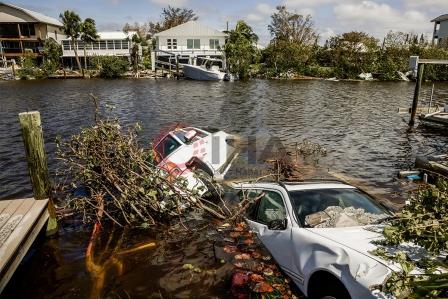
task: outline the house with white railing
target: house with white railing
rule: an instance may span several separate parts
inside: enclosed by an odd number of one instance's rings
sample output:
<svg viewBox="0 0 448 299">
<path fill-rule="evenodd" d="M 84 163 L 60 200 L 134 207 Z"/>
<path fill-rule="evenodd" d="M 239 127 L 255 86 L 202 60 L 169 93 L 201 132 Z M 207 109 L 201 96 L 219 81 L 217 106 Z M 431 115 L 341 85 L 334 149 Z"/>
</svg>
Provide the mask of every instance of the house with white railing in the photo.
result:
<svg viewBox="0 0 448 299">
<path fill-rule="evenodd" d="M 84 63 L 84 59 L 87 59 L 88 64 L 94 57 L 101 56 L 119 56 L 124 58 L 122 59 L 130 59 L 131 54 L 132 40 L 131 42 L 132 36 L 137 32 L 130 31 L 127 33 L 120 31 L 114 32 L 98 32 L 99 37 L 98 40 L 91 43 L 86 44 L 86 50 L 84 55 L 84 42 L 80 40 L 77 41 L 77 53 L 83 65 Z M 65 38 L 61 40 L 63 51 L 63 57 L 64 65 L 74 67 L 76 67 L 75 52 L 75 46 L 69 38 Z"/>
<path fill-rule="evenodd" d="M 196 21 L 190 21 L 158 33 L 154 35 L 155 43 L 155 47 L 152 53 L 153 69 L 155 69 L 155 61 L 165 61 L 169 62 L 178 57 L 179 63 L 187 63 L 197 65 L 201 58 L 213 58 L 224 59 L 223 49 L 226 39 L 226 34 L 222 32 L 204 25 Z"/>
</svg>

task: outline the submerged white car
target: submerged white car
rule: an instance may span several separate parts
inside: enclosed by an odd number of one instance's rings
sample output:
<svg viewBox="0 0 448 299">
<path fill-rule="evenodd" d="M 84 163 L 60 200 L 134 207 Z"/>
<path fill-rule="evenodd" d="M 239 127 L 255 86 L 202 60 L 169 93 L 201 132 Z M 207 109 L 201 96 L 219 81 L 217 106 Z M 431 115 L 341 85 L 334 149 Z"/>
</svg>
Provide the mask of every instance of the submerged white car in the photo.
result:
<svg viewBox="0 0 448 299">
<path fill-rule="evenodd" d="M 289 276 L 305 295 L 311 298 L 376 298 L 372 293 L 373 288 L 383 284 L 392 272 L 400 270 L 369 252 L 377 247 L 371 242 L 380 238 L 381 234 L 365 229 L 386 220 L 392 216 L 388 209 L 357 188 L 340 182 L 322 182 L 310 181 L 297 183 L 268 183 L 240 184 L 234 187 L 241 190 L 242 200 L 250 200 L 250 204 L 246 216 L 248 224 L 272 255 L 285 273 Z"/>
<path fill-rule="evenodd" d="M 234 146 L 236 137 L 219 130 L 211 130 L 207 131 L 202 129 L 191 127 L 181 127 L 170 131 L 157 141 L 153 149 L 157 166 L 165 171 L 172 177 L 181 177 L 186 179 L 189 190 L 198 190 L 202 196 L 207 190 L 207 181 L 201 178 L 207 177 L 207 179 L 222 180 L 238 153 L 236 147 Z"/>
</svg>

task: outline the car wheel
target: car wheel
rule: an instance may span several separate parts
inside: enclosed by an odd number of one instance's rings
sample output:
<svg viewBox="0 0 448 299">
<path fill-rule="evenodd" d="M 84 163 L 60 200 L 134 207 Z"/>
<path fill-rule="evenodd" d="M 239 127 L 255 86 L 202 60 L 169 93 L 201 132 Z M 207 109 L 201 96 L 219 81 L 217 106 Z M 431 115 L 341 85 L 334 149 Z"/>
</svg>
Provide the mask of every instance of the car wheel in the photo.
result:
<svg viewBox="0 0 448 299">
<path fill-rule="evenodd" d="M 314 280 L 314 285 L 311 291 L 310 298 L 313 299 L 351 299 L 350 295 L 345 287 L 338 279 L 333 276 L 325 275 L 327 277 L 321 277 L 318 282 Z"/>
</svg>

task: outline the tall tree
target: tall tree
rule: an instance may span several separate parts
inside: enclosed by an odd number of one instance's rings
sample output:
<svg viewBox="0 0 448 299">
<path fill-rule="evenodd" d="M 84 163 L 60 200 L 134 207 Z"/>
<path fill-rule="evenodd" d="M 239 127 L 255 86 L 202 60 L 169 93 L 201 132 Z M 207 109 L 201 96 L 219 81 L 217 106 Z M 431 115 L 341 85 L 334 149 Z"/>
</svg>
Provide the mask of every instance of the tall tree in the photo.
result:
<svg viewBox="0 0 448 299">
<path fill-rule="evenodd" d="M 63 29 L 64 34 L 68 36 L 71 40 L 74 51 L 77 64 L 79 69 L 82 70 L 82 67 L 79 58 L 77 50 L 78 44 L 78 39 L 80 36 L 82 28 L 82 22 L 80 17 L 75 12 L 68 10 L 64 11 L 66 12 L 60 14 L 60 18 L 62 22 L 63 26 L 62 31 Z"/>
<path fill-rule="evenodd" d="M 270 33 L 274 40 L 288 41 L 303 44 L 311 45 L 315 43 L 318 38 L 318 35 L 314 27 L 314 23 L 310 15 L 305 16 L 290 12 L 286 8 L 286 6 L 277 6 L 277 11 L 271 17 L 271 24 L 267 26 Z"/>
<path fill-rule="evenodd" d="M 148 23 L 143 23 L 141 24 L 137 22 L 133 24 L 126 23 L 122 28 L 123 32 L 127 33 L 131 31 L 133 31 L 137 32 L 138 36 L 141 40 L 140 42 L 142 45 L 146 45 L 146 41 L 150 38 L 149 27 Z"/>
<path fill-rule="evenodd" d="M 81 29 L 80 36 L 80 40 L 83 41 L 84 59 L 84 68 L 87 69 L 87 64 L 86 45 L 90 44 L 98 39 L 99 37 L 96 27 L 95 21 L 91 18 L 86 18 L 82 24 Z"/>
<path fill-rule="evenodd" d="M 226 43 L 224 47 L 227 63 L 229 64 L 231 72 L 239 75 L 243 79 L 248 77 L 251 64 L 255 62 L 258 55 L 258 51 L 256 44 L 258 40 L 258 36 L 253 32 L 252 28 L 243 21 L 241 20 L 237 22 L 235 29 L 228 32 L 229 35 Z"/>
<path fill-rule="evenodd" d="M 264 54 L 267 65 L 273 71 L 276 76 L 283 73 L 292 71 L 300 73 L 309 62 L 313 55 L 318 38 L 318 35 L 314 27 L 314 24 L 310 15 L 305 16 L 288 11 L 285 6 L 278 6 L 276 12 L 271 15 L 271 23 L 268 28 L 272 38 L 267 48 L 265 49 Z"/>
<path fill-rule="evenodd" d="M 151 35 L 168 29 L 193 20 L 197 20 L 198 18 L 195 13 L 191 9 L 181 8 L 177 8 L 169 6 L 163 9 L 161 16 L 163 21 L 155 22 L 148 22 L 149 32 Z"/>
<path fill-rule="evenodd" d="M 333 65 L 339 69 L 345 77 L 355 78 L 362 72 L 372 72 L 374 67 L 376 53 L 379 48 L 377 39 L 364 32 L 359 32 L 353 31 L 331 37 L 329 43 L 329 47 L 332 53 L 333 59 Z"/>
</svg>

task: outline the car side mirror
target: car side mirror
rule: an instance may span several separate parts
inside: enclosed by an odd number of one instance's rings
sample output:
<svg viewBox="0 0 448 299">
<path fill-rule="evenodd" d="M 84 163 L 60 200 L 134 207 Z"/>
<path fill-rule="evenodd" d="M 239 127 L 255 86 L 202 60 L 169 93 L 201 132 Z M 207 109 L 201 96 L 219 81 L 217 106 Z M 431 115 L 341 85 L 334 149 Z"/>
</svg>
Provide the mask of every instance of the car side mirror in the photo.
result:
<svg viewBox="0 0 448 299">
<path fill-rule="evenodd" d="M 267 226 L 269 230 L 285 230 L 287 227 L 287 220 L 286 218 L 284 219 L 278 219 L 270 221 Z"/>
</svg>

